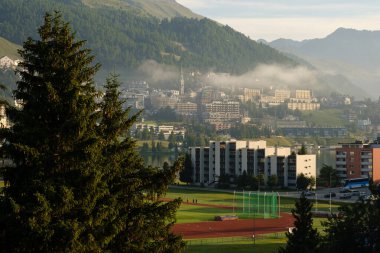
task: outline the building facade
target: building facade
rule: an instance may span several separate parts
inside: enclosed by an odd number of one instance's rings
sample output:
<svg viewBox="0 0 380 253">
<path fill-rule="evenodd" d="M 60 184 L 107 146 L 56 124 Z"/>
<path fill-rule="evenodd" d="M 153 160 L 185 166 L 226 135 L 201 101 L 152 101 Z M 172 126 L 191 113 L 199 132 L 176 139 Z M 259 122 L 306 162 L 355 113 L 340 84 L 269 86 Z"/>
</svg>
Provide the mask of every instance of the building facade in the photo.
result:
<svg viewBox="0 0 380 253">
<path fill-rule="evenodd" d="M 345 179 L 360 178 L 372 178 L 374 182 L 379 183 L 380 181 L 380 137 L 375 142 L 371 143 L 362 143 L 361 141 L 357 141 L 353 143 L 348 143 L 342 144 L 342 146 L 336 149 L 336 167 L 338 176 L 343 180 Z"/>
<path fill-rule="evenodd" d="M 221 175 L 228 175 L 232 177 L 241 175 L 245 172 L 254 176 L 263 175 L 265 180 L 272 175 L 277 175 L 279 180 L 279 185 L 286 187 L 296 188 L 296 176 L 302 173 L 308 176 L 316 177 L 316 155 L 300 155 L 292 153 L 290 147 L 268 147 L 265 141 L 233 141 L 211 141 L 207 147 L 192 147 L 189 149 L 193 166 L 193 178 L 195 184 L 202 184 L 212 186 L 217 183 Z"/>
</svg>

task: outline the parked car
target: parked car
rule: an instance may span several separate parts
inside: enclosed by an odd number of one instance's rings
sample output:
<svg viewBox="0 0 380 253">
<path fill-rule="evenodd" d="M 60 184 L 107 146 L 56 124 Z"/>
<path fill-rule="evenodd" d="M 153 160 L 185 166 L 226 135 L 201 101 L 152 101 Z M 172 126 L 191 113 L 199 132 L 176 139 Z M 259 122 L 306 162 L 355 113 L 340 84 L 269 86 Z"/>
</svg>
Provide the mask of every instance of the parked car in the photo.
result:
<svg viewBox="0 0 380 253">
<path fill-rule="evenodd" d="M 352 196 L 360 196 L 360 192 L 355 190 L 353 191 L 351 191 Z"/>
<path fill-rule="evenodd" d="M 342 199 L 350 199 L 352 195 L 351 193 L 342 193 L 339 198 Z"/>
<path fill-rule="evenodd" d="M 305 196 L 315 196 L 315 192 L 311 191 L 305 191 L 307 192 L 303 192 Z"/>
<path fill-rule="evenodd" d="M 347 189 L 344 189 L 344 188 L 340 190 L 339 193 L 351 193 L 351 190 Z"/>
<path fill-rule="evenodd" d="M 324 198 L 330 198 L 330 193 L 328 193 L 324 195 Z M 331 197 L 336 197 L 336 193 L 335 192 L 331 192 Z"/>
</svg>

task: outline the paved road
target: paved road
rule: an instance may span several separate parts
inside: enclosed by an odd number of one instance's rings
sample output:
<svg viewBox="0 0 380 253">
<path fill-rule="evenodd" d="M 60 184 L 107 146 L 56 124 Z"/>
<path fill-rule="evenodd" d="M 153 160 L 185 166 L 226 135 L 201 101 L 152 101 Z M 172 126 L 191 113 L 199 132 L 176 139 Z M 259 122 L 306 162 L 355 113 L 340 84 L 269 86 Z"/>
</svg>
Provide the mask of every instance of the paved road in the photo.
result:
<svg viewBox="0 0 380 253">
<path fill-rule="evenodd" d="M 341 202 L 352 203 L 357 201 L 359 197 L 360 196 L 351 196 L 351 198 L 347 199 L 340 199 L 340 197 L 344 194 L 339 192 L 343 189 L 341 188 L 322 188 L 324 189 L 319 189 L 315 191 L 316 195 L 312 196 L 307 196 L 307 198 L 312 199 L 325 200 L 329 200 L 329 197 L 325 198 L 324 196 L 329 194 L 331 191 L 331 193 L 335 193 L 336 197 L 332 197 L 331 200 L 335 202 Z M 280 192 L 281 197 L 288 197 L 299 198 L 301 191 L 297 192 L 293 191 L 294 192 Z M 362 194 L 370 195 L 371 194 L 368 188 L 360 188 L 356 189 L 353 189 L 356 191 L 363 192 Z"/>
<path fill-rule="evenodd" d="M 317 197 L 318 200 L 329 200 L 329 198 L 324 198 L 325 195 L 330 193 L 331 192 L 336 194 L 336 197 L 332 197 L 331 200 L 335 202 L 353 203 L 357 201 L 359 197 L 357 196 L 352 196 L 351 199 L 340 199 L 340 196 L 343 194 L 339 191 L 343 189 L 339 187 L 337 188 L 328 188 L 318 189 L 316 192 L 316 196 L 308 196 L 307 198 L 311 199 L 315 199 Z M 206 188 L 190 186 L 170 186 L 170 188 L 186 189 L 197 190 L 209 191 L 216 192 L 214 191 L 220 192 L 233 193 L 234 191 L 235 190 L 230 190 L 211 188 Z M 287 192 L 281 191 L 279 193 L 281 197 L 286 197 L 299 198 L 300 196 L 301 191 L 291 191 Z M 362 192 L 366 192 L 364 193 L 370 195 L 370 192 L 368 188 L 359 188 L 357 189 L 353 189 Z M 265 189 L 261 191 L 265 192 Z"/>
</svg>

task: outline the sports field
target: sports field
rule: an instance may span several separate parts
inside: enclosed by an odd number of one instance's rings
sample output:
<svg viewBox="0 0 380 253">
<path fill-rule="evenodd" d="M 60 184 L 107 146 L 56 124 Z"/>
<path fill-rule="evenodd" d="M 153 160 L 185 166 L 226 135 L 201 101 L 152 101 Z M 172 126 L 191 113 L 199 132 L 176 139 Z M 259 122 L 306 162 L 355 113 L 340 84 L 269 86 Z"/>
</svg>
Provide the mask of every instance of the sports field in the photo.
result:
<svg viewBox="0 0 380 253">
<path fill-rule="evenodd" d="M 236 253 L 255 252 L 268 253 L 273 252 L 277 252 L 279 247 L 285 245 L 286 241 L 285 232 L 289 227 L 293 226 L 293 219 L 289 211 L 293 209 L 296 198 L 282 197 L 278 199 L 277 196 L 275 202 L 269 201 L 272 204 L 276 205 L 276 215 L 277 210 L 281 212 L 278 218 L 273 218 L 263 215 L 263 201 L 269 202 L 261 196 L 271 196 L 271 193 L 267 193 L 261 192 L 258 197 L 252 193 L 233 192 L 212 190 L 196 188 L 178 188 L 170 188 L 169 193 L 164 197 L 168 200 L 180 197 L 184 201 L 177 213 L 177 223 L 173 229 L 174 232 L 183 236 L 187 243 L 185 253 L 202 252 L 212 253 L 214 252 L 223 253 L 232 252 Z M 219 215 L 237 215 L 240 219 L 236 221 L 222 221 L 224 222 L 213 221 L 214 217 Z M 329 211 L 329 201 L 322 201 L 318 200 L 317 210 Z M 314 218 L 314 227 L 318 228 L 321 233 L 323 229 L 321 223 L 324 219 Z M 336 211 L 339 206 L 337 203 L 332 203 L 332 211 Z M 257 208 L 255 204 L 262 206 Z M 255 240 L 251 237 L 255 234 Z M 316 202 L 312 198 L 311 202 Z M 274 197 L 279 195 L 273 194 Z"/>
<path fill-rule="evenodd" d="M 247 198 L 243 199 L 243 195 L 238 193 L 228 192 L 212 191 L 204 189 L 170 188 L 169 192 L 166 196 L 166 198 L 172 199 L 180 197 L 184 201 L 177 213 L 177 223 L 183 223 L 209 221 L 212 221 L 216 215 L 238 215 L 239 219 L 263 218 L 263 208 L 262 201 L 260 207 L 255 206 L 255 202 L 251 202 L 247 207 Z M 277 204 L 281 213 L 289 213 L 294 207 L 296 198 L 285 197 L 281 197 Z M 328 201 L 319 199 L 315 205 L 315 199 L 310 199 L 314 204 L 314 210 L 323 211 L 329 211 L 330 206 Z M 331 206 L 332 212 L 336 212 L 340 204 L 333 202 Z M 198 205 L 193 205 L 193 199 L 195 203 Z"/>
</svg>

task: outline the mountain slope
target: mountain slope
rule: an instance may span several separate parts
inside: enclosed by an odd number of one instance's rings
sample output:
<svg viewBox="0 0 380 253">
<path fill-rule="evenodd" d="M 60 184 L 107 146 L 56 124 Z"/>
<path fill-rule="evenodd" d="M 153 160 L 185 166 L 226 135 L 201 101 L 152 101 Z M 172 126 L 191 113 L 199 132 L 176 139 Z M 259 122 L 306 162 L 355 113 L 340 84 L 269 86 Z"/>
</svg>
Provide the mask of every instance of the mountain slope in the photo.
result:
<svg viewBox="0 0 380 253">
<path fill-rule="evenodd" d="M 129 9 L 134 11 L 138 13 L 145 14 L 162 19 L 164 18 L 183 17 L 200 19 L 202 16 L 196 14 L 187 8 L 179 4 L 173 0 L 82 0 L 83 3 L 91 7 L 107 7 L 119 9 Z"/>
<path fill-rule="evenodd" d="M 219 72 L 242 73 L 253 68 L 259 64 L 264 63 L 269 64 L 274 63 L 294 65 L 295 62 L 273 49 L 265 45 L 257 43 L 228 27 L 223 27 L 213 21 L 206 19 L 198 20 L 179 17 L 161 21 L 155 18 L 144 16 L 129 9 L 120 9 L 113 7 L 99 7 L 95 8 L 84 4 L 81 0 L 29 0 L 26 5 L 24 0 L 0 1 L 0 35 L 20 45 L 30 35 L 36 38 L 36 29 L 41 25 L 43 16 L 46 11 L 59 10 L 63 13 L 64 18 L 70 22 L 80 39 L 88 40 L 87 46 L 93 50 L 97 61 L 102 63 L 104 69 L 113 70 L 117 65 L 117 69 L 128 70 L 134 69 L 147 60 L 153 60 L 159 63 L 174 65 L 207 71 L 211 69 Z M 176 3 L 175 1 L 165 0 L 166 3 Z"/>
<path fill-rule="evenodd" d="M 10 58 L 14 60 L 20 58 L 20 57 L 17 52 L 17 50 L 21 47 L 1 37 L 0 38 L 0 58 L 4 56 L 8 56 Z"/>
<path fill-rule="evenodd" d="M 325 38 L 321 39 L 306 40 L 301 42 L 281 39 L 271 42 L 269 45 L 282 51 L 294 54 L 299 57 L 303 58 L 321 70 L 330 73 L 337 73 L 346 76 L 352 83 L 365 89 L 374 97 L 378 97 L 380 93 L 379 87 L 380 83 L 380 63 L 378 59 L 380 58 L 380 31 L 362 31 L 340 28 Z"/>
</svg>

